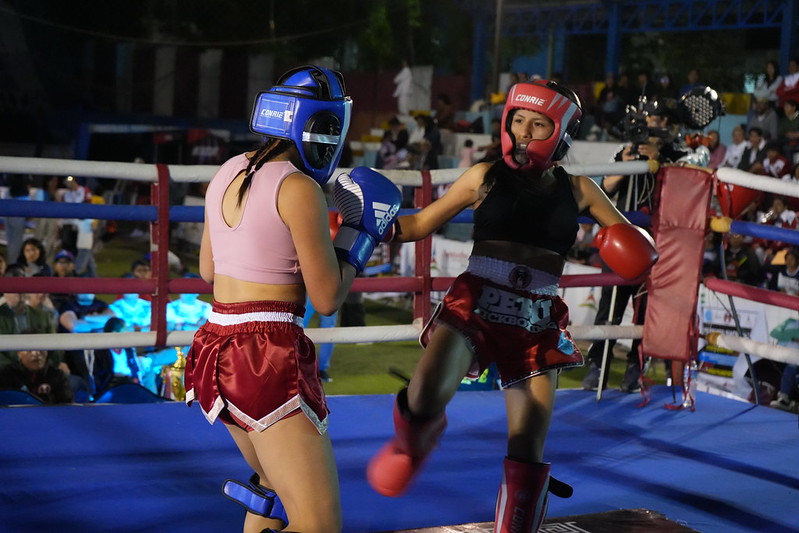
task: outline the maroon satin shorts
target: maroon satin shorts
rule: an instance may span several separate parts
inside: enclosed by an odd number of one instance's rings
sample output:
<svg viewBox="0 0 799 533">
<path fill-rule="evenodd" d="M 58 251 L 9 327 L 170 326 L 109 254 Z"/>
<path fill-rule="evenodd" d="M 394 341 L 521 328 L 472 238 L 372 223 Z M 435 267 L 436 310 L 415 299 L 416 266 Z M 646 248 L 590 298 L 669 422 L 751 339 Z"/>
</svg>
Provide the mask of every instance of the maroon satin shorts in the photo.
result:
<svg viewBox="0 0 799 533">
<path fill-rule="evenodd" d="M 456 278 L 420 335 L 420 342 L 426 346 L 435 328 L 444 325 L 464 335 L 475 356 L 475 363 L 466 376 L 475 379 L 492 363 L 496 363 L 503 388 L 547 371 L 584 365 L 582 355 L 567 330 L 569 316 L 567 304 L 557 295 L 558 278 L 532 268 L 485 257 L 471 256 L 468 270 Z"/>
<path fill-rule="evenodd" d="M 322 434 L 326 431 L 328 410 L 322 385 L 319 376 L 314 344 L 305 334 L 302 325 L 303 307 L 287 302 L 261 301 L 226 304 L 214 301 L 211 317 L 196 333 L 188 355 L 185 373 L 186 403 L 197 402 L 211 424 L 219 417 L 225 423 L 237 425 L 249 431 L 262 431 L 283 418 L 302 412 Z"/>
</svg>

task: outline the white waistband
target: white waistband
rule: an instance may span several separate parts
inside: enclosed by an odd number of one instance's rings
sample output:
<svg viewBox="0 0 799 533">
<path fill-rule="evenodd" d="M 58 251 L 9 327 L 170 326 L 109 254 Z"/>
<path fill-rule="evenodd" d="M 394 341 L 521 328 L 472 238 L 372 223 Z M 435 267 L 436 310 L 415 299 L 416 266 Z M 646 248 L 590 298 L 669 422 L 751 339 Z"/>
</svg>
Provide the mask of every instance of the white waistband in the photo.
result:
<svg viewBox="0 0 799 533">
<path fill-rule="evenodd" d="M 477 276 L 485 278 L 495 283 L 508 287 L 525 290 L 537 294 L 548 296 L 557 296 L 558 292 L 559 277 L 531 267 L 484 256 L 471 256 L 466 271 Z"/>
<path fill-rule="evenodd" d="M 228 326 L 241 324 L 249 322 L 288 322 L 301 327 L 303 323 L 302 317 L 296 315 L 288 312 L 271 312 L 267 311 L 236 314 L 225 314 L 211 311 L 208 322 L 223 326 Z"/>
</svg>

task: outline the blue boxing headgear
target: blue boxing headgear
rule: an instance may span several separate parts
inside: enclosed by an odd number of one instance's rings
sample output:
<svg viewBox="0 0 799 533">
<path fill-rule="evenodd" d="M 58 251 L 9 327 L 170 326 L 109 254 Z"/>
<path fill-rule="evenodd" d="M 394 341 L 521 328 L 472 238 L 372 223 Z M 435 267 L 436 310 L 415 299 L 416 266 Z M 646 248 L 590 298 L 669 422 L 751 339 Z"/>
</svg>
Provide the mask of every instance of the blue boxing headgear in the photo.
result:
<svg viewBox="0 0 799 533">
<path fill-rule="evenodd" d="M 257 96 L 252 114 L 250 128 L 253 133 L 292 141 L 298 150 L 306 171 L 313 179 L 323 185 L 327 182 L 339 162 L 350 121 L 352 101 L 345 93 L 343 78 L 338 72 L 315 66 L 303 66 L 289 71 L 280 77 L 276 85 Z"/>
</svg>

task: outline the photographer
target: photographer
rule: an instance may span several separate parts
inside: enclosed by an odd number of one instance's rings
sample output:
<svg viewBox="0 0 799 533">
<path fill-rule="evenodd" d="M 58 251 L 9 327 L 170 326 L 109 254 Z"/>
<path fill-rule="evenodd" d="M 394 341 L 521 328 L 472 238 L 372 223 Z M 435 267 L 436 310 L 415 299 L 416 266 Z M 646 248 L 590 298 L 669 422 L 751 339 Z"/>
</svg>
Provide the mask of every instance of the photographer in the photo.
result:
<svg viewBox="0 0 799 533">
<path fill-rule="evenodd" d="M 615 200 L 617 208 L 622 212 L 637 211 L 652 215 L 654 210 L 653 197 L 657 167 L 662 164 L 676 161 L 688 153 L 675 144 L 679 131 L 676 104 L 672 99 L 648 100 L 643 97 L 638 109 L 630 107 L 622 122 L 624 137 L 629 141 L 615 154 L 614 161 L 650 160 L 659 162 L 648 173 L 630 176 L 625 175 L 605 176 L 599 185 L 609 197 Z M 623 285 L 615 287 L 607 286 L 602 288 L 594 325 L 608 324 L 612 305 L 613 311 L 612 324 L 617 325 L 621 323 L 628 302 L 633 301 L 635 324 L 642 324 L 645 315 L 646 295 L 644 285 Z M 615 340 L 593 342 L 586 356 L 589 368 L 581 385 L 584 390 L 598 390 L 603 354 L 607 341 L 611 361 Z M 627 356 L 627 364 L 620 388 L 625 393 L 639 392 L 642 363 L 639 353 L 640 339 L 635 339 Z M 610 371 L 606 369 L 602 388 L 606 387 Z M 603 263 L 603 272 L 610 272 L 609 268 Z"/>
</svg>

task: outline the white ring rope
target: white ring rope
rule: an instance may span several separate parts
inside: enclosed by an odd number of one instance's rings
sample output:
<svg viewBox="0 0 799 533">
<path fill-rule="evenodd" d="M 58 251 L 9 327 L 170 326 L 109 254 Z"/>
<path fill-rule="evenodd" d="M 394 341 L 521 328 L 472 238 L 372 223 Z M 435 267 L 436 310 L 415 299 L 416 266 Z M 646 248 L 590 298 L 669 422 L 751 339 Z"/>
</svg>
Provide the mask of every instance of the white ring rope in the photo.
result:
<svg viewBox="0 0 799 533">
<path fill-rule="evenodd" d="M 158 178 L 156 165 L 131 163 L 113 162 L 83 161 L 77 160 L 0 156 L 0 172 L 23 174 L 29 174 L 88 177 L 118 179 L 133 181 L 156 182 Z M 219 165 L 168 165 L 171 179 L 176 182 L 206 182 L 210 180 L 218 169 Z"/>
<path fill-rule="evenodd" d="M 737 336 L 719 334 L 715 332 L 707 335 L 708 344 L 740 353 L 745 353 L 778 362 L 799 365 L 799 350 L 785 346 L 772 344 Z M 719 181 L 756 190 L 773 193 L 794 198 L 799 197 L 799 183 L 779 179 L 769 176 L 758 175 L 732 168 L 720 168 L 715 172 Z"/>
<path fill-rule="evenodd" d="M 721 168 L 716 171 L 717 176 L 720 181 L 761 191 L 774 193 L 785 196 L 795 197 L 799 197 L 799 183 L 781 180 L 770 176 L 756 175 L 740 170 L 729 168 Z"/>
<path fill-rule="evenodd" d="M 649 163 L 645 161 L 630 161 L 626 162 L 618 162 L 602 164 L 563 165 L 564 169 L 570 174 L 574 175 L 595 176 L 630 175 L 644 174 L 650 172 L 651 167 Z"/>
<path fill-rule="evenodd" d="M 123 333 L 21 334 L 2 335 L 2 349 L 10 351 L 27 350 L 52 350 L 103 349 L 125 347 L 151 347 L 155 345 L 155 332 L 127 332 Z M 421 330 L 420 324 L 406 325 L 322 328 L 309 328 L 304 331 L 315 344 L 330 343 L 343 344 L 369 342 L 393 342 L 417 340 Z M 635 339 L 642 338 L 643 326 L 571 326 L 569 330 L 574 340 Z M 191 345 L 195 331 L 173 331 L 167 333 L 165 346 L 186 346 Z"/>
<path fill-rule="evenodd" d="M 23 174 L 90 177 L 149 182 L 158 182 L 157 166 L 152 164 L 87 161 L 22 157 L 0 156 L 0 172 Z M 67 349 L 98 349 L 124 347 L 155 347 L 156 332 L 125 333 L 100 333 L 3 335 L 0 349 L 12 351 L 30 349 L 62 350 Z M 309 329 L 306 334 L 316 343 L 349 343 L 405 341 L 418 339 L 421 325 L 410 325 Z M 617 339 L 641 339 L 642 326 L 572 326 L 569 331 L 576 340 Z M 646 162 L 633 161 L 592 165 L 563 165 L 569 173 L 592 176 L 605 175 L 632 175 L 648 172 L 650 168 Z M 171 180 L 177 182 L 210 182 L 219 165 L 168 165 Z M 424 183 L 418 170 L 381 170 L 390 180 L 399 185 L 420 186 Z M 453 183 L 466 169 L 439 169 L 430 171 L 432 185 Z M 185 346 L 191 344 L 194 331 L 167 331 L 165 346 Z M 341 168 L 335 172 L 345 172 L 351 169 Z"/>
<path fill-rule="evenodd" d="M 133 181 L 156 182 L 158 178 L 156 165 L 131 163 L 87 161 L 22 157 L 0 156 L 0 172 L 23 174 L 33 174 L 63 176 L 72 175 L 76 176 L 115 179 L 123 179 Z M 637 161 L 590 165 L 564 165 L 565 169 L 572 174 L 593 176 L 604 175 L 630 175 L 648 172 L 649 168 L 647 162 Z M 219 165 L 168 165 L 171 180 L 177 182 L 209 182 L 218 169 Z M 418 171 L 400 170 L 379 170 L 396 185 L 422 186 L 422 179 Z M 433 186 L 453 183 L 466 169 L 439 169 L 430 171 Z M 352 168 L 336 168 L 334 176 L 342 172 L 348 172 Z"/>
<path fill-rule="evenodd" d="M 768 360 L 796 365 L 799 365 L 799 350 L 785 346 L 771 344 L 740 337 L 715 333 L 707 336 L 708 343 L 718 347 L 741 353 L 747 353 L 751 355 L 755 355 Z"/>
</svg>

